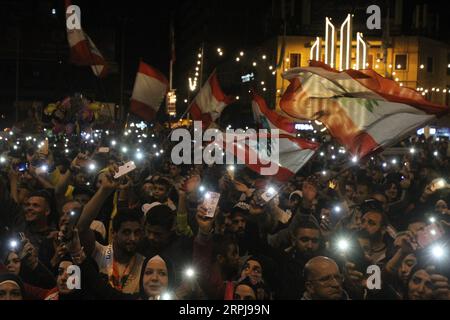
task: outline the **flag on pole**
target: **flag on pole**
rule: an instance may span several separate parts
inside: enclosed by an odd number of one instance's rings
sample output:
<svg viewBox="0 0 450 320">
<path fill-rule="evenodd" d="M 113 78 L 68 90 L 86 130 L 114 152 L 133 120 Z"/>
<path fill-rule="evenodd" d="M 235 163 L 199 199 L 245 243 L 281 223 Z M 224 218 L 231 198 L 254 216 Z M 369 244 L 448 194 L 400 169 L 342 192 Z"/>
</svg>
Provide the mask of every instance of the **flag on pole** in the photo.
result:
<svg viewBox="0 0 450 320">
<path fill-rule="evenodd" d="M 147 121 L 154 119 L 164 98 L 168 91 L 169 87 L 169 82 L 163 74 L 154 68 L 141 61 L 139 67 L 136 77 L 130 104 L 130 111 L 136 115 Z"/>
<path fill-rule="evenodd" d="M 261 128 L 270 129 L 279 129 L 281 133 L 290 134 L 295 134 L 295 123 L 291 120 L 278 113 L 277 111 L 269 109 L 264 99 L 253 91 L 252 92 L 252 108 L 255 121 Z"/>
<path fill-rule="evenodd" d="M 394 144 L 418 128 L 425 125 L 439 116 L 448 112 L 448 107 L 431 103 L 414 90 L 399 86 L 395 81 L 382 77 L 372 70 L 348 70 L 340 72 L 320 62 L 313 61 L 309 67 L 292 69 L 284 73 L 283 77 L 291 82 L 280 102 L 281 109 L 288 115 L 296 119 L 307 120 L 317 120 L 323 123 L 333 137 L 347 148 L 352 154 L 361 158 Z"/>
<path fill-rule="evenodd" d="M 105 59 L 89 36 L 85 33 L 81 27 L 80 28 L 70 29 L 67 26 L 67 36 L 70 49 L 70 61 L 75 64 L 81 66 L 91 66 L 92 70 L 97 77 L 102 78 L 106 76 L 108 72 L 107 64 Z M 67 12 L 67 9 L 72 5 L 70 0 L 65 0 L 66 8 L 66 19 L 70 18 L 76 12 Z"/>
<path fill-rule="evenodd" d="M 203 127 L 206 128 L 213 122 L 219 118 L 224 108 L 235 101 L 233 97 L 225 95 L 221 88 L 218 80 L 216 71 L 214 70 L 204 85 L 200 90 L 195 98 L 189 107 L 189 110 L 193 120 L 202 121 L 203 123 Z"/>
</svg>

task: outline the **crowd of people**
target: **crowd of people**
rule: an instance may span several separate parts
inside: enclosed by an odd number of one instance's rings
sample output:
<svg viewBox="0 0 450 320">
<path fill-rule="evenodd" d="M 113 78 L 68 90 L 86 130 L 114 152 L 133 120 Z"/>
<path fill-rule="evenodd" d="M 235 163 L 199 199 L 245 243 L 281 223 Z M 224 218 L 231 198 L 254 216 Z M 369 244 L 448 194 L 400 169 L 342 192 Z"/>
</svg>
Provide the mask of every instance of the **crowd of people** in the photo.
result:
<svg viewBox="0 0 450 320">
<path fill-rule="evenodd" d="M 46 129 L 32 133 L 14 128 L 1 133 L 0 220 L 1 253 L 0 270 L 0 299 L 13 300 L 112 299 L 143 300 L 175 299 L 180 300 L 345 300 L 352 299 L 433 300 L 450 299 L 448 278 L 450 267 L 447 259 L 450 221 L 448 172 L 450 168 L 447 138 L 413 136 L 401 142 L 391 154 L 380 154 L 364 159 L 355 159 L 337 144 L 326 138 L 313 158 L 288 182 L 280 183 L 269 176 L 258 175 L 244 165 L 174 165 L 171 161 L 171 144 L 167 138 L 169 130 L 157 124 L 147 127 L 130 123 L 123 131 L 87 129 L 83 132 L 67 134 Z M 203 202 L 208 192 L 220 193 L 219 203 L 212 216 Z M 79 268 L 81 289 L 71 285 L 73 265 Z M 137 168 L 118 178 L 119 168 L 132 160 Z M 269 188 L 276 195 L 267 201 L 262 196 Z"/>
</svg>

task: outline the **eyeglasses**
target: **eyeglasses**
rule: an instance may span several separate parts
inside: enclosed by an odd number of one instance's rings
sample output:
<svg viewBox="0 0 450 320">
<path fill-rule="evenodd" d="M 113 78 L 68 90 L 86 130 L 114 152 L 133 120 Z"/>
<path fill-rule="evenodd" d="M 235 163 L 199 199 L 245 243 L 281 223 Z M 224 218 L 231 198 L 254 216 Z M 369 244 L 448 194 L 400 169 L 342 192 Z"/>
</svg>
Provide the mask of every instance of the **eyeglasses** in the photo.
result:
<svg viewBox="0 0 450 320">
<path fill-rule="evenodd" d="M 344 281 L 344 277 L 340 274 L 333 274 L 335 275 L 330 275 L 326 276 L 316 279 L 308 280 L 314 282 L 318 282 L 323 286 L 331 284 L 334 281 L 338 282 L 340 284 Z"/>
</svg>

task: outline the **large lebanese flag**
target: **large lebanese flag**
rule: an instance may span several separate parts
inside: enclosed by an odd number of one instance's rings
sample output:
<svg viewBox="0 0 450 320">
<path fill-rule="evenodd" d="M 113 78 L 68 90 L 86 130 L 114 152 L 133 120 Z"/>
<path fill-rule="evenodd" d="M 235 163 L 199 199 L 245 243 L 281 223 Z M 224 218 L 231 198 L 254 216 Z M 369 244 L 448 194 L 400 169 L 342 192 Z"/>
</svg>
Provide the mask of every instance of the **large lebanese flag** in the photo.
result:
<svg viewBox="0 0 450 320">
<path fill-rule="evenodd" d="M 279 129 L 281 133 L 289 134 L 293 134 L 296 132 L 295 128 L 295 124 L 292 120 L 285 117 L 274 110 L 269 109 L 264 99 L 253 91 L 252 92 L 252 108 L 255 121 L 260 127 L 267 129 Z"/>
<path fill-rule="evenodd" d="M 217 76 L 216 70 L 214 70 L 189 107 L 191 116 L 192 116 L 193 120 L 202 121 L 204 129 L 205 128 L 209 127 L 211 123 L 219 118 L 224 108 L 228 105 L 234 102 L 234 99 L 230 96 L 225 95 L 220 86 Z"/>
<path fill-rule="evenodd" d="M 92 71 L 97 77 L 102 78 L 106 76 L 108 72 L 107 64 L 105 59 L 89 36 L 81 29 L 67 30 L 67 37 L 70 49 L 70 58 L 71 62 L 77 65 L 82 66 L 91 66 Z M 70 0 L 65 0 L 66 8 L 66 19 L 71 16 L 74 12 L 67 13 L 67 8 L 72 5 Z"/>
<path fill-rule="evenodd" d="M 163 74 L 156 69 L 148 65 L 141 61 L 139 67 L 136 77 L 130 104 L 130 111 L 141 118 L 147 121 L 154 119 L 164 98 L 168 91 L 169 87 L 169 82 Z"/>
<path fill-rule="evenodd" d="M 298 172 L 309 160 L 315 153 L 319 146 L 318 144 L 304 139 L 293 137 L 292 135 L 280 133 L 277 129 L 272 129 L 271 133 L 246 134 L 236 134 L 230 139 L 230 135 L 224 136 L 214 142 L 220 146 L 223 146 L 224 150 L 235 157 L 238 163 L 244 164 L 253 171 L 261 175 L 270 176 L 281 182 L 286 182 Z"/>
<path fill-rule="evenodd" d="M 326 126 L 332 136 L 345 146 L 352 154 L 361 158 L 396 143 L 416 129 L 427 124 L 438 116 L 448 112 L 448 107 L 434 104 L 426 100 L 417 92 L 411 89 L 401 87 L 394 81 L 382 77 L 372 70 L 348 70 L 339 72 L 320 62 L 312 61 L 309 67 L 292 69 L 284 73 L 283 77 L 291 82 L 280 102 L 281 109 L 292 118 L 306 120 L 319 120 Z"/>
</svg>

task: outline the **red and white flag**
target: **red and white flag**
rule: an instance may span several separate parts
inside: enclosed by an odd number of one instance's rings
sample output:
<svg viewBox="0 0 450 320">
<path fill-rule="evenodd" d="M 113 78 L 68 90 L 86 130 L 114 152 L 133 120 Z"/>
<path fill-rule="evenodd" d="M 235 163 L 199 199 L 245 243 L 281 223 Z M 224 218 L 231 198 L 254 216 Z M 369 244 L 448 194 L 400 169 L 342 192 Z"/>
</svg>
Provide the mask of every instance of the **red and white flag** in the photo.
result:
<svg viewBox="0 0 450 320">
<path fill-rule="evenodd" d="M 448 107 L 434 104 L 426 100 L 416 91 L 399 86 L 395 81 L 382 77 L 372 70 L 348 70 L 339 72 L 320 62 L 312 61 L 309 67 L 292 69 L 284 73 L 283 77 L 291 82 L 280 102 L 281 109 L 288 115 L 296 119 L 321 121 L 326 127 L 331 135 L 348 149 L 352 154 L 361 158 L 394 144 L 418 128 L 427 124 L 438 116 L 448 112 Z"/>
<path fill-rule="evenodd" d="M 304 139 L 294 137 L 288 134 L 282 134 L 274 133 L 275 128 L 270 134 L 259 133 L 254 135 L 250 134 L 235 134 L 233 139 L 228 135 L 221 139 L 230 139 L 223 143 L 219 141 L 219 145 L 222 143 L 224 150 L 235 157 L 239 163 L 244 164 L 252 170 L 261 175 L 270 176 L 281 182 L 287 181 L 297 173 L 309 160 L 315 153 L 319 145 Z"/>
<path fill-rule="evenodd" d="M 78 29 L 72 29 L 67 28 L 67 36 L 70 49 L 70 58 L 71 62 L 77 65 L 82 66 L 91 66 L 93 71 L 96 76 L 102 78 L 106 76 L 108 72 L 107 63 L 103 56 L 88 35 L 84 32 L 81 27 Z M 71 12 L 67 13 L 67 8 L 71 6 L 71 0 L 65 0 L 66 6 L 66 19 L 76 12 Z"/>
<path fill-rule="evenodd" d="M 214 71 L 201 89 L 189 107 L 191 116 L 192 116 L 193 120 L 202 121 L 204 128 L 208 128 L 212 122 L 218 119 L 226 106 L 234 102 L 234 98 L 230 96 L 225 95 L 221 88 L 218 80 L 216 71 Z"/>
<path fill-rule="evenodd" d="M 291 120 L 278 113 L 277 111 L 269 109 L 267 105 L 265 100 L 259 95 L 252 91 L 252 108 L 255 121 L 259 126 L 266 129 L 279 129 L 281 133 L 290 134 L 295 134 L 295 123 Z"/>
<path fill-rule="evenodd" d="M 154 68 L 141 61 L 139 67 L 136 78 L 130 103 L 130 111 L 136 115 L 147 121 L 151 121 L 156 115 L 162 102 L 168 91 L 169 87 L 169 82 L 163 74 Z"/>
</svg>

